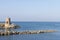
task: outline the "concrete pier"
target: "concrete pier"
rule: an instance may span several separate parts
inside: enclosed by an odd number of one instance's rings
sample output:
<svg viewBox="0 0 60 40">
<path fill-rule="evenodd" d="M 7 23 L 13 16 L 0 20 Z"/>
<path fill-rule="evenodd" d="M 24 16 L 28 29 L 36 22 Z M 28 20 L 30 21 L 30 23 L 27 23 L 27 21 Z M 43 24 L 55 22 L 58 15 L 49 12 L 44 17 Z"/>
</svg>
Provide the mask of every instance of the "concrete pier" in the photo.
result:
<svg viewBox="0 0 60 40">
<path fill-rule="evenodd" d="M 28 31 L 18 32 L 14 31 L 10 32 L 11 31 L 5 32 L 0 32 L 0 36 L 12 35 L 23 34 L 35 34 L 46 33 L 53 32 L 57 32 L 54 30 L 32 30 Z"/>
</svg>

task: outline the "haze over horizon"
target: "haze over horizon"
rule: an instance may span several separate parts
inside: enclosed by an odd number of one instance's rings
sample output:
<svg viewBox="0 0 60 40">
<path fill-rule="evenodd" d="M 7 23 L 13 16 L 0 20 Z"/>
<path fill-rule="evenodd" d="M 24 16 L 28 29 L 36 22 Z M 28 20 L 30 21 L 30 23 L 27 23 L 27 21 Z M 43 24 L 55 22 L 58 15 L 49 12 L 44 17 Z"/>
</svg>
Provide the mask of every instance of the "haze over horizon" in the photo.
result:
<svg viewBox="0 0 60 40">
<path fill-rule="evenodd" d="M 6 16 L 7 17 L 9 17 L 13 20 L 11 21 L 51 21 L 49 22 L 53 21 L 57 22 L 55 21 L 60 22 L 60 0 L 0 0 L 0 21 L 5 21 Z"/>
</svg>

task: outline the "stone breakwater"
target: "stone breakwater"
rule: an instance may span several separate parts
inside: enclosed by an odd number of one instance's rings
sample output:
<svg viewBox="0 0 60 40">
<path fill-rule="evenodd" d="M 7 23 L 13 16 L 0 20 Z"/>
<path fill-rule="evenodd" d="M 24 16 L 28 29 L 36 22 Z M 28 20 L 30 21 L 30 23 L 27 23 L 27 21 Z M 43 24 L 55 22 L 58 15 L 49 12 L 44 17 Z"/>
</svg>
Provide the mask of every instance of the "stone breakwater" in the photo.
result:
<svg viewBox="0 0 60 40">
<path fill-rule="evenodd" d="M 30 30 L 28 31 L 18 32 L 14 31 L 10 32 L 11 31 L 5 32 L 0 32 L 0 36 L 11 35 L 23 34 L 35 34 L 46 33 L 53 32 L 57 32 L 54 30 Z"/>
</svg>

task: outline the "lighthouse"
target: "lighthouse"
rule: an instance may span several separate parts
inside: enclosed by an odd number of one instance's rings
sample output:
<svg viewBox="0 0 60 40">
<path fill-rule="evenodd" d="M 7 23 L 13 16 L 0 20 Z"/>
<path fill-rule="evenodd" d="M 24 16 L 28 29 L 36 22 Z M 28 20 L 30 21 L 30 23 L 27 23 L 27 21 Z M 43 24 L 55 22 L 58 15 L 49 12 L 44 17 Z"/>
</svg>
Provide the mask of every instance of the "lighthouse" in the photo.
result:
<svg viewBox="0 0 60 40">
<path fill-rule="evenodd" d="M 11 22 L 10 18 L 6 18 L 5 23 L 5 32 L 9 32 L 11 30 L 9 29 L 8 29 L 11 24 Z"/>
<path fill-rule="evenodd" d="M 5 24 L 5 28 L 9 28 L 9 26 L 11 23 L 11 22 L 10 18 L 6 18 Z"/>
</svg>

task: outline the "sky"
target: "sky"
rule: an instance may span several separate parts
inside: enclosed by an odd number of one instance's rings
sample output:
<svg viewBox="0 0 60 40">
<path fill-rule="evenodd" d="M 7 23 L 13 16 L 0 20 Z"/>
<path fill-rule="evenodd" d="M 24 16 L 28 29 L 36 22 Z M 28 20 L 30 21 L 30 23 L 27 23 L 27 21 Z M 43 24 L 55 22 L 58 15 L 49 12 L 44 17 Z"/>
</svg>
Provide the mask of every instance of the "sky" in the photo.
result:
<svg viewBox="0 0 60 40">
<path fill-rule="evenodd" d="M 60 22 L 60 0 L 0 0 L 0 21 L 5 21 L 6 16 L 7 17 L 10 17 L 12 21 L 55 21 L 56 23 L 56 21 Z"/>
</svg>

